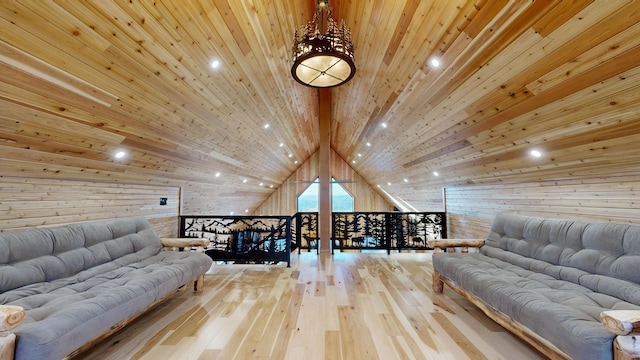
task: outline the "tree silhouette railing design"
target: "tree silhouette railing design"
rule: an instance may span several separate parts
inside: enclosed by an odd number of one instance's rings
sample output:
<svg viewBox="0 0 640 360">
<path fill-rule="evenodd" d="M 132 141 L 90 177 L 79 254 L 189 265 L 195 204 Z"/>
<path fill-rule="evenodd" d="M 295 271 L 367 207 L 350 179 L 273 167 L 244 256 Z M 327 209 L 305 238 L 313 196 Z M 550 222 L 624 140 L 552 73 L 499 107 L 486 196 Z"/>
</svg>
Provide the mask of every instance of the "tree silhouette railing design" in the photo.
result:
<svg viewBox="0 0 640 360">
<path fill-rule="evenodd" d="M 427 240 L 432 239 L 441 239 L 446 238 L 446 212 L 414 212 L 410 213 L 400 212 L 353 212 L 351 213 L 332 213 L 332 249 L 347 250 L 358 249 L 387 250 L 388 254 L 392 250 L 413 250 L 428 249 Z"/>
<path fill-rule="evenodd" d="M 290 267 L 291 239 L 291 217 L 287 216 L 180 216 L 180 236 L 188 238 L 205 238 L 211 241 L 205 252 L 215 261 L 233 261 L 237 263 L 268 263 L 287 262 L 287 266 Z"/>
<path fill-rule="evenodd" d="M 318 217 L 318 212 L 299 212 L 294 215 L 293 222 L 292 250 L 297 249 L 299 254 L 303 250 L 319 252 L 319 246 Z"/>
<path fill-rule="evenodd" d="M 318 252 L 320 244 L 318 226 L 318 212 L 298 213 L 292 216 L 180 216 L 180 236 L 190 238 L 206 238 L 211 242 L 205 252 L 216 261 L 224 261 L 264 263 L 286 262 L 289 267 L 291 251 L 297 249 Z M 346 250 L 385 250 L 389 253 L 393 250 L 415 250 L 428 249 L 427 240 L 446 238 L 446 212 L 414 212 L 410 213 L 392 212 L 332 212 L 331 249 Z"/>
</svg>

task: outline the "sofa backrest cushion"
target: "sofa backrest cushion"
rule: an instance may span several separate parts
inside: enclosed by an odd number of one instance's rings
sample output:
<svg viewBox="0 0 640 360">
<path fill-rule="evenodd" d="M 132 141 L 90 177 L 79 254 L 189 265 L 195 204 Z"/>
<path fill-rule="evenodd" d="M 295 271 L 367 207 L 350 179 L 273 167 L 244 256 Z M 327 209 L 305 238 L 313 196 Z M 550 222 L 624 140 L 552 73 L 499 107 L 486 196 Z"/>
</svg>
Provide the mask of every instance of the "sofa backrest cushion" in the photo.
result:
<svg viewBox="0 0 640 360">
<path fill-rule="evenodd" d="M 79 272 L 123 257 L 128 254 L 142 252 L 149 256 L 157 254 L 163 247 L 160 240 L 145 217 L 131 217 L 82 223 L 77 223 L 55 227 L 19 230 L 0 233 L 0 292 L 6 291 L 30 284 L 54 280 L 71 276 Z"/>
<path fill-rule="evenodd" d="M 498 214 L 492 224 L 485 246 L 498 248 L 531 258 L 544 261 L 554 265 L 576 268 L 592 274 L 602 275 L 640 284 L 640 226 L 636 225 L 532 217 L 512 214 Z"/>
</svg>

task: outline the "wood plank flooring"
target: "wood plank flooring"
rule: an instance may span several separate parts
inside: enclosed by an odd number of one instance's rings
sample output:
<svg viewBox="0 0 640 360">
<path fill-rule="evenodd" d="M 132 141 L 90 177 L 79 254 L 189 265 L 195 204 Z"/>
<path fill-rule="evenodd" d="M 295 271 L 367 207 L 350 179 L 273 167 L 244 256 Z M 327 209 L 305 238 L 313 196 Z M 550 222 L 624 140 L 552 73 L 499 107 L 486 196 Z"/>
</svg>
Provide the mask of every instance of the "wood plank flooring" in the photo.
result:
<svg viewBox="0 0 640 360">
<path fill-rule="evenodd" d="M 76 359 L 332 359 L 493 359 L 545 359 L 540 354 L 493 322 L 465 299 L 446 287 L 443 295 L 431 296 L 431 253 L 370 253 L 346 252 L 327 257 L 310 253 L 293 254 L 291 268 L 281 265 L 214 265 L 205 279 L 205 290 L 201 293 L 186 291 L 169 299 Z"/>
</svg>

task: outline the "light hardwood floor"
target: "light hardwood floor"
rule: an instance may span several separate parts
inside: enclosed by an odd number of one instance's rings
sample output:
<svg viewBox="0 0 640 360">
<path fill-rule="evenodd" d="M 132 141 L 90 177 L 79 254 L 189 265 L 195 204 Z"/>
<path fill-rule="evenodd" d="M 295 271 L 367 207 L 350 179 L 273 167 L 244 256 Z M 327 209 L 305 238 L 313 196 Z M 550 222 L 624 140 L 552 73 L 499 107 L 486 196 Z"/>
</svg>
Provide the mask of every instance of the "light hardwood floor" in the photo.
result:
<svg viewBox="0 0 640 360">
<path fill-rule="evenodd" d="M 444 295 L 431 296 L 431 253 L 369 253 L 349 252 L 326 256 L 307 253 L 293 254 L 291 268 L 281 265 L 214 265 L 205 279 L 205 290 L 201 293 L 186 291 L 161 304 L 120 331 L 76 359 L 349 359 L 545 359 L 541 355 L 489 319 L 464 298 L 446 288 Z"/>
</svg>

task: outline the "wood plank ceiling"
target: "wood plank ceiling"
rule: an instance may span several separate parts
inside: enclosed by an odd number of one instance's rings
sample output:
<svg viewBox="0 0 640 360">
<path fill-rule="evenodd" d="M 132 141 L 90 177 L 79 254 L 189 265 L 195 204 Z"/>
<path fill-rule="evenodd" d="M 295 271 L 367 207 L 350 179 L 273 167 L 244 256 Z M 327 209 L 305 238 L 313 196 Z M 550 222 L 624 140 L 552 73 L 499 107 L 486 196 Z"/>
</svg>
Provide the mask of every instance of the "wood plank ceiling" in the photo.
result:
<svg viewBox="0 0 640 360">
<path fill-rule="evenodd" d="M 317 91 L 298 85 L 290 76 L 292 30 L 311 18 L 315 0 L 131 0 L 123 1 L 79 0 L 5 1 L 0 3 L 0 175 L 185 186 L 213 199 L 231 196 L 244 207 L 255 208 L 317 150 L 319 140 Z M 513 182 L 638 173 L 640 130 L 640 7 L 635 0 L 560 1 L 526 0 L 335 0 L 330 3 L 336 19 L 344 19 L 352 31 L 356 51 L 357 73 L 352 82 L 333 90 L 331 147 L 373 186 L 379 184 L 387 193 L 413 203 L 430 190 L 448 185 Z M 222 202 L 210 212 L 226 213 L 228 204 Z M 538 160 L 527 154 L 534 147 L 544 153 Z M 121 148 L 129 153 L 122 161 L 112 156 Z M 435 69 L 428 61 L 437 56 L 443 65 Z M 220 65 L 215 70 L 209 65 L 216 59 Z"/>
</svg>

